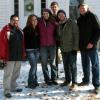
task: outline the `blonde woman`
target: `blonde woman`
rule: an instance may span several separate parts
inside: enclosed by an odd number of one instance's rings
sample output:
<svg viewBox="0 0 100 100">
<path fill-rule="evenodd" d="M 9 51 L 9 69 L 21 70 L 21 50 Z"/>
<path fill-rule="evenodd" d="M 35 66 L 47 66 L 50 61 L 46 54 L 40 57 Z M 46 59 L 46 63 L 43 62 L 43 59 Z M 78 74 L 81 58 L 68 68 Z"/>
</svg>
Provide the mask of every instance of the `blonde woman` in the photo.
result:
<svg viewBox="0 0 100 100">
<path fill-rule="evenodd" d="M 25 48 L 26 50 L 27 58 L 29 61 L 31 67 L 30 67 L 28 79 L 28 86 L 26 87 L 31 88 L 32 88 L 32 89 L 39 85 L 37 81 L 37 74 L 36 76 L 37 68 L 37 62 L 39 55 L 39 36 L 37 30 L 37 22 L 38 24 L 37 16 L 32 14 L 33 15 L 31 15 L 28 17 L 26 27 L 23 29 L 25 38 Z"/>
</svg>

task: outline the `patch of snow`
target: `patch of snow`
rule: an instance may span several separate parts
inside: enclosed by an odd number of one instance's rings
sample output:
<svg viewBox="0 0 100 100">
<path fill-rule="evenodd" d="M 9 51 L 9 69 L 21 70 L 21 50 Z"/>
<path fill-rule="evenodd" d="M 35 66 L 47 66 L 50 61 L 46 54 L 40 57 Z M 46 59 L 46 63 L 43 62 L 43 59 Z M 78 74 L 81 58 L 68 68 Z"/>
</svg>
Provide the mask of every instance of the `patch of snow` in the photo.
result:
<svg viewBox="0 0 100 100">
<path fill-rule="evenodd" d="M 19 79 L 17 80 L 19 85 L 23 90 L 21 93 L 12 93 L 13 97 L 9 100 L 100 100 L 100 93 L 97 95 L 96 95 L 90 92 L 93 91 L 94 88 L 91 83 L 89 86 L 79 87 L 77 87 L 76 91 L 69 91 L 69 88 L 67 86 L 61 87 L 60 84 L 64 81 L 64 74 L 63 63 L 59 64 L 59 73 L 58 71 L 59 77 L 57 81 L 59 84 L 59 85 L 54 85 L 48 86 L 44 84 L 44 80 L 42 70 L 41 64 L 38 64 L 37 73 L 38 78 L 39 86 L 34 89 L 25 88 L 25 87 L 27 84 L 28 75 L 30 67 L 29 63 L 27 62 L 22 62 L 22 65 Z M 82 77 L 83 77 L 81 61 L 80 53 L 78 53 L 77 58 L 77 71 L 78 69 L 77 74 L 78 74 L 77 76 L 78 80 L 76 81 L 80 82 L 82 81 Z M 3 95 L 3 70 L 0 70 L 0 100 L 8 100 L 10 99 L 6 99 Z M 100 56 L 99 57 L 100 59 Z M 49 68 L 49 65 L 48 66 Z"/>
</svg>

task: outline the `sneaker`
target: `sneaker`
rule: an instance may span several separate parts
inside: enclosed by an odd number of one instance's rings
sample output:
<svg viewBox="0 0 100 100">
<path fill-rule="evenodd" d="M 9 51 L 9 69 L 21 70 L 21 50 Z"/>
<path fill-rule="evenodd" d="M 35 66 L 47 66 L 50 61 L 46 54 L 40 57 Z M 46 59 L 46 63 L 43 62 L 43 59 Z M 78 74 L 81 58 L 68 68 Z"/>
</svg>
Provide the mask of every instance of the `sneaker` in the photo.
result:
<svg viewBox="0 0 100 100">
<path fill-rule="evenodd" d="M 78 83 L 78 86 L 88 86 L 89 84 L 90 83 L 80 82 L 82 83 Z"/>
<path fill-rule="evenodd" d="M 37 86 L 39 86 L 39 83 L 34 84 Z"/>
<path fill-rule="evenodd" d="M 96 94 L 98 94 L 100 92 L 100 88 L 99 87 L 95 87 L 94 92 Z"/>
<path fill-rule="evenodd" d="M 77 84 L 72 84 L 69 88 L 69 90 L 75 91 L 77 87 Z"/>
<path fill-rule="evenodd" d="M 54 79 L 52 82 L 53 85 L 58 85 L 58 84 Z"/>
<path fill-rule="evenodd" d="M 27 85 L 26 88 L 28 88 L 33 89 L 37 87 L 37 85 Z"/>
<path fill-rule="evenodd" d="M 10 91 L 13 92 L 22 92 L 22 89 L 18 88 L 17 89 Z"/>
<path fill-rule="evenodd" d="M 46 84 L 48 85 L 52 85 L 52 81 L 47 81 Z"/>
<path fill-rule="evenodd" d="M 59 85 L 62 86 L 69 86 L 71 84 L 69 82 L 65 81 L 61 84 Z"/>
<path fill-rule="evenodd" d="M 4 96 L 7 98 L 11 98 L 13 96 L 9 93 L 6 93 Z"/>
</svg>

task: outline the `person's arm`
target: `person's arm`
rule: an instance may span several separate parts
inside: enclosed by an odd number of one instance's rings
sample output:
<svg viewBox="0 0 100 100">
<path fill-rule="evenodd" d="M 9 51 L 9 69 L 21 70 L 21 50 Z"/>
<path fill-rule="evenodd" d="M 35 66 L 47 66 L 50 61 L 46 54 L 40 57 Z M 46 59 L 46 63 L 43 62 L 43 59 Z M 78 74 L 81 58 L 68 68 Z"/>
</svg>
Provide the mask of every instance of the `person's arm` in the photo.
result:
<svg viewBox="0 0 100 100">
<path fill-rule="evenodd" d="M 73 30 L 72 28 L 73 32 L 73 37 L 74 41 L 73 39 L 74 45 L 73 49 L 76 50 L 78 50 L 79 44 L 79 31 L 78 27 L 76 23 L 73 23 L 73 28 L 72 26 Z"/>
<path fill-rule="evenodd" d="M 100 37 L 100 23 L 96 15 L 94 15 L 92 16 L 93 26 L 93 34 L 91 38 L 89 43 L 94 44 L 92 45 L 96 45 Z"/>
<path fill-rule="evenodd" d="M 7 47 L 8 45 L 6 44 L 8 44 L 7 40 L 8 42 L 7 37 L 7 33 L 6 35 L 7 31 L 6 29 L 8 29 L 4 27 L 1 31 L 0 34 L 0 58 L 4 60 L 6 60 L 7 52 L 8 54 L 7 49 L 8 51 Z"/>
</svg>

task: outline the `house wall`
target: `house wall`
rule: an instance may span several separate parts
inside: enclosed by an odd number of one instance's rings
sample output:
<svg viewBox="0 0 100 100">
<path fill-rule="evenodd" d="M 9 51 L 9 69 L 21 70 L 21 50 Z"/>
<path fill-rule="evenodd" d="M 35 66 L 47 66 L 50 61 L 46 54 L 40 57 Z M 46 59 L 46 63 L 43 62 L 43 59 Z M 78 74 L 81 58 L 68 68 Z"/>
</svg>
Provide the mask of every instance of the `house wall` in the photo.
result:
<svg viewBox="0 0 100 100">
<path fill-rule="evenodd" d="M 25 27 L 27 18 L 29 16 L 25 16 L 24 13 L 24 0 L 19 0 L 19 10 L 20 8 L 19 13 L 20 21 L 20 25 L 23 29 Z M 69 15 L 69 0 L 54 0 L 58 2 L 60 8 L 65 10 L 68 17 Z M 34 14 L 35 14 L 40 17 L 41 17 L 41 0 L 36 1 L 38 0 L 33 0 L 34 2 Z M 49 8 L 50 10 L 50 5 L 52 1 L 55 1 L 53 0 L 46 0 L 46 8 Z"/>
<path fill-rule="evenodd" d="M 2 27 L 9 22 L 10 15 L 13 14 L 14 10 L 14 4 L 13 0 L 0 0 L 0 31 Z"/>
<path fill-rule="evenodd" d="M 19 13 L 20 23 L 20 27 L 23 29 L 25 27 L 27 19 L 28 15 L 27 17 L 24 13 L 25 8 L 24 10 L 24 0 L 19 0 Z M 35 15 L 40 16 L 41 14 L 40 10 L 41 12 L 41 0 L 33 0 L 34 4 L 34 14 L 37 14 Z"/>
<path fill-rule="evenodd" d="M 59 6 L 59 9 L 61 9 L 65 10 L 67 16 L 69 16 L 69 0 L 47 0 L 47 4 L 46 7 L 49 8 L 50 8 L 50 6 L 51 2 L 55 1 L 58 2 Z"/>
<path fill-rule="evenodd" d="M 100 0 L 86 0 L 86 2 L 89 6 L 90 10 L 91 11 L 97 15 L 100 21 Z"/>
<path fill-rule="evenodd" d="M 9 22 L 9 19 L 12 13 L 13 15 L 14 11 L 14 0 L 0 0 L 0 31 L 2 27 Z M 100 6 L 99 8 L 100 4 L 100 0 L 94 0 L 96 1 L 92 0 L 85 0 L 85 1 L 89 6 L 91 11 L 94 12 L 98 17 L 100 21 Z M 46 0 L 47 4 L 46 2 L 46 7 L 49 8 L 50 8 L 50 5 L 52 1 L 57 1 L 59 3 L 59 7 L 60 9 L 64 9 L 66 12 L 67 16 L 69 16 L 69 0 Z M 19 12 L 20 22 L 20 26 L 23 28 L 26 24 L 27 16 L 24 16 L 24 0 L 19 0 Z M 39 16 L 41 16 L 41 0 L 34 0 L 34 5 L 35 3 L 34 8 L 34 13 Z"/>
</svg>

